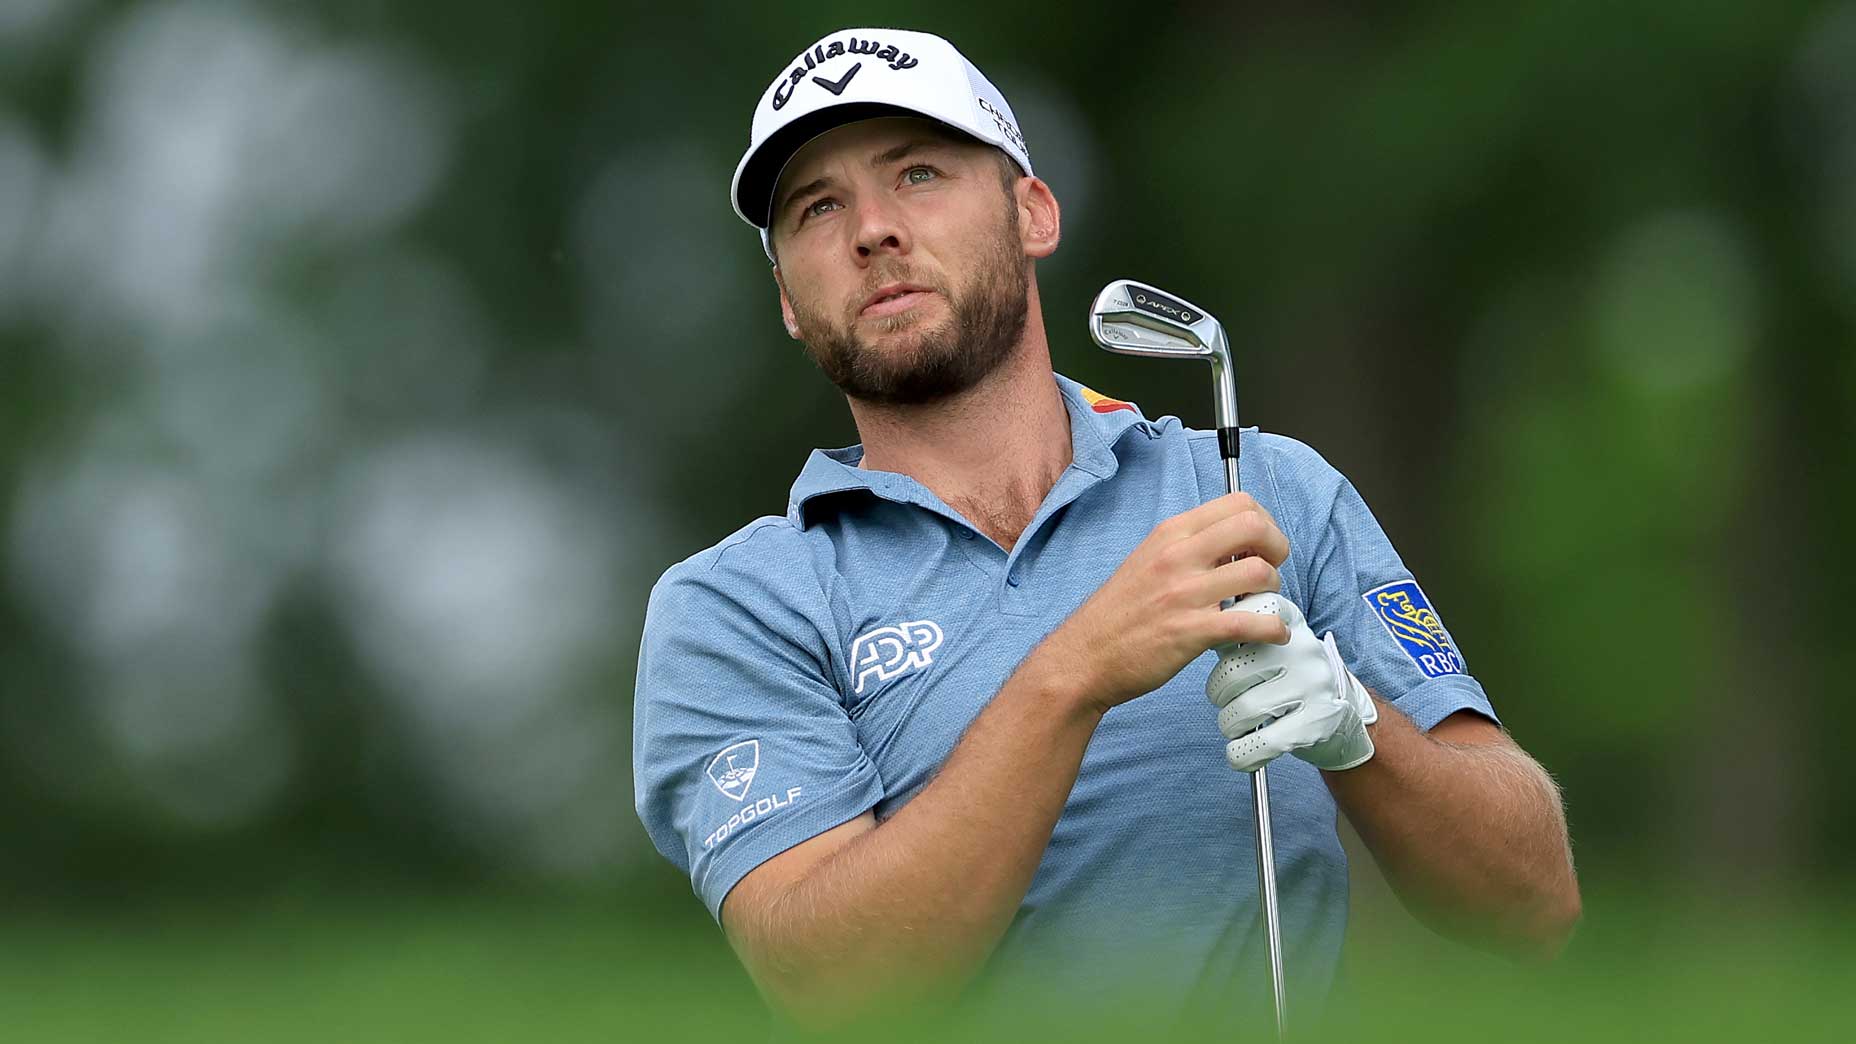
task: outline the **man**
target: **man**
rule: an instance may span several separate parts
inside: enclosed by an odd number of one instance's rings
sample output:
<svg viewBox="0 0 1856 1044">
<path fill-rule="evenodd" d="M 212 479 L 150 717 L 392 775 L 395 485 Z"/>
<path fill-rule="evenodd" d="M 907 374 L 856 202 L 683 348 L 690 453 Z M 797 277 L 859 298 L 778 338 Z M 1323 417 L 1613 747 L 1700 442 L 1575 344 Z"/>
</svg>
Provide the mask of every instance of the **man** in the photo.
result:
<svg viewBox="0 0 1856 1044">
<path fill-rule="evenodd" d="M 1266 990 L 1245 769 L 1270 764 L 1290 1003 L 1310 1006 L 1330 988 L 1345 921 L 1347 875 L 1335 814 L 1345 812 L 1409 907 L 1440 930 L 1511 954 L 1552 955 L 1577 921 L 1580 902 L 1556 787 L 1508 737 L 1435 612 L 1350 484 L 1306 445 L 1250 429 L 1241 434 L 1245 494 L 1224 495 L 1216 434 L 1156 420 L 1052 372 L 1034 262 L 1057 249 L 1061 215 L 1001 94 L 946 41 L 923 33 L 864 28 L 829 34 L 785 66 L 761 99 L 732 193 L 737 213 L 762 231 L 788 332 L 845 394 L 863 442 L 810 456 L 783 517 L 764 517 L 666 572 L 652 592 L 639 662 L 635 735 L 637 809 L 660 850 L 687 873 L 765 996 L 804 1025 L 832 1025 L 900 1003 L 1010 995 L 1033 985 L 1074 1004 L 1129 992 L 1182 1013 L 1244 1007 Z"/>
</svg>

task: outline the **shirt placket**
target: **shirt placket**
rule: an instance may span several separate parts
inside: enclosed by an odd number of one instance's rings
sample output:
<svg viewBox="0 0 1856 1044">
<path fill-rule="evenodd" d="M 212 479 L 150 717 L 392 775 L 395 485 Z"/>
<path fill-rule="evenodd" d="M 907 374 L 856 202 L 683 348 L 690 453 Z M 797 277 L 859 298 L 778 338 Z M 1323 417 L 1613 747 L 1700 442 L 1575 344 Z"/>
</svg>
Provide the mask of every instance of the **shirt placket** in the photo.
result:
<svg viewBox="0 0 1856 1044">
<path fill-rule="evenodd" d="M 1051 527 L 1057 515 L 1100 479 L 1097 475 L 1072 465 L 1061 477 L 1010 554 L 1006 555 L 999 590 L 1001 611 L 1014 616 L 1035 616 L 1039 608 L 1034 593 L 1034 581 L 1042 551 L 1048 546 Z"/>
</svg>

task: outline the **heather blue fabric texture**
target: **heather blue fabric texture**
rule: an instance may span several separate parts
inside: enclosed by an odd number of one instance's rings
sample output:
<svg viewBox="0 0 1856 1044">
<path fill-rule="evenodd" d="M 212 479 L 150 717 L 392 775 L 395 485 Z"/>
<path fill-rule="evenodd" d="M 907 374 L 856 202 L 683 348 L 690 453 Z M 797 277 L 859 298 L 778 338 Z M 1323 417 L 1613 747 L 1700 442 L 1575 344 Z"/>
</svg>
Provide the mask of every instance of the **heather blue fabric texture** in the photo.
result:
<svg viewBox="0 0 1856 1044">
<path fill-rule="evenodd" d="M 862 446 L 813 451 L 794 485 L 785 517 L 764 517 L 666 571 L 651 593 L 637 671 L 634 749 L 637 811 L 659 851 L 684 871 L 714 917 L 732 886 L 763 861 L 869 809 L 885 820 L 928 784 L 969 725 L 1029 651 L 1092 594 L 1158 523 L 1225 492 L 1215 433 L 1186 428 L 1172 415 L 1149 421 L 1133 404 L 1094 403 L 1077 381 L 1054 374 L 1069 412 L 1074 458 L 1010 553 L 909 476 L 857 468 Z M 1209 650 L 1162 687 L 1108 713 L 1100 725 L 1028 894 L 975 992 L 1004 991 L 1015 979 L 1081 990 L 1147 979 L 1183 1006 L 1218 1005 L 1234 981 L 1262 982 L 1249 776 L 1230 771 L 1204 683 L 1217 658 Z M 1429 678 L 1362 595 L 1413 578 L 1351 483 L 1304 443 L 1247 428 L 1241 436 L 1243 486 L 1274 516 L 1291 543 L 1282 592 L 1303 609 L 1317 635 L 1334 629 L 1344 658 L 1364 682 L 1427 730 L 1459 709 L 1495 717 L 1481 686 L 1466 672 Z M 1269 768 L 1286 958 L 1301 998 L 1325 994 L 1333 977 L 1347 913 L 1347 866 L 1336 832 L 1336 809 L 1316 769 L 1287 756 Z"/>
</svg>

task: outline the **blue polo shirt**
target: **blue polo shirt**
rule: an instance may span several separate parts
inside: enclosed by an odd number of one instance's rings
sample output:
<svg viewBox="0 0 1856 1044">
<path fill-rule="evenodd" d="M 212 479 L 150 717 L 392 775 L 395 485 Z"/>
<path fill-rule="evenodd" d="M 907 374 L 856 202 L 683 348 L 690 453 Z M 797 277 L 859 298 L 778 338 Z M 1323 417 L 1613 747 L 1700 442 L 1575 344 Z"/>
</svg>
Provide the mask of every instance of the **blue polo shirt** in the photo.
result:
<svg viewBox="0 0 1856 1044">
<path fill-rule="evenodd" d="M 1055 373 L 1069 416 L 1074 458 L 1009 552 L 910 476 L 858 468 L 862 446 L 813 451 L 793 488 L 785 516 L 761 518 L 666 571 L 651 592 L 637 671 L 633 753 L 637 811 L 659 851 L 685 872 L 713 916 L 741 877 L 780 852 L 871 809 L 885 820 L 927 785 L 971 723 L 1030 650 L 1094 592 L 1158 523 L 1226 492 L 1216 436 L 1103 396 Z M 1186 1009 L 1221 1005 L 1237 980 L 1264 985 L 1249 777 L 1229 769 L 1204 684 L 1218 657 L 1208 651 L 1159 688 L 1103 717 L 1025 900 L 974 991 L 1003 995 L 1026 983 L 1070 993 L 1143 983 L 1149 1000 Z M 1353 672 L 1425 730 L 1460 709 L 1495 715 L 1430 603 L 1351 484 L 1306 444 L 1247 428 L 1241 435 L 1242 484 L 1274 517 L 1290 541 L 1281 592 L 1303 609 L 1316 635 L 1332 629 Z M 1269 766 L 1283 937 L 1292 1003 L 1327 994 L 1339 955 L 1347 910 L 1347 865 L 1336 831 L 1336 807 L 1315 768 L 1288 756 Z"/>
</svg>

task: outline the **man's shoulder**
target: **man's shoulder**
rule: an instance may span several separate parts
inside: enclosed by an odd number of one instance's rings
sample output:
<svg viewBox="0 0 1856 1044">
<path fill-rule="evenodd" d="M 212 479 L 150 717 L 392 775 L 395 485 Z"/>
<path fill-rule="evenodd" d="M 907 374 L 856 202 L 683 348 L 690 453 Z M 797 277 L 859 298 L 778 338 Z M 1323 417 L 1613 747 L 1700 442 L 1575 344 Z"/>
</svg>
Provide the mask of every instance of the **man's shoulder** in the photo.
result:
<svg viewBox="0 0 1856 1044">
<path fill-rule="evenodd" d="M 1319 491 L 1330 496 L 1333 489 L 1342 479 L 1340 472 L 1318 451 L 1306 442 L 1283 434 L 1258 431 L 1254 443 L 1270 472 L 1271 480 L 1279 486 L 1292 486 L 1305 491 Z"/>
<path fill-rule="evenodd" d="M 649 600 L 651 611 L 661 612 L 693 600 L 727 599 L 751 608 L 772 601 L 788 601 L 817 586 L 802 532 L 785 516 L 763 516 L 746 523 L 722 539 L 668 567 L 653 586 Z"/>
<path fill-rule="evenodd" d="M 1240 433 L 1240 465 L 1244 488 L 1270 512 L 1293 540 L 1325 527 L 1337 498 L 1349 482 L 1322 454 L 1306 442 L 1291 436 L 1246 426 Z M 1207 496 L 1224 488 L 1223 465 L 1216 430 L 1180 428 L 1177 436 L 1187 438 L 1194 465 L 1198 470 L 1201 487 Z"/>
<path fill-rule="evenodd" d="M 1240 428 L 1240 451 L 1246 461 L 1260 465 L 1275 482 L 1303 486 L 1313 483 L 1324 484 L 1340 475 L 1320 452 L 1307 443 L 1294 437 L 1253 427 Z M 1219 449 L 1216 430 L 1185 427 L 1175 417 L 1167 416 L 1154 423 L 1162 435 L 1177 433 L 1189 441 L 1195 454 L 1217 462 Z"/>
<path fill-rule="evenodd" d="M 799 530 L 787 517 L 770 515 L 755 518 L 706 548 L 698 551 L 669 567 L 663 576 L 709 573 L 725 567 L 740 568 L 762 554 L 778 549 L 783 551 L 795 548 L 799 545 Z"/>
</svg>

